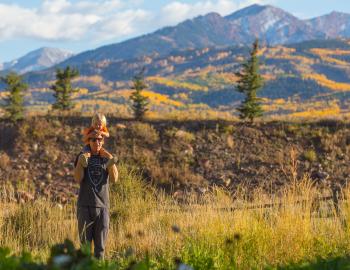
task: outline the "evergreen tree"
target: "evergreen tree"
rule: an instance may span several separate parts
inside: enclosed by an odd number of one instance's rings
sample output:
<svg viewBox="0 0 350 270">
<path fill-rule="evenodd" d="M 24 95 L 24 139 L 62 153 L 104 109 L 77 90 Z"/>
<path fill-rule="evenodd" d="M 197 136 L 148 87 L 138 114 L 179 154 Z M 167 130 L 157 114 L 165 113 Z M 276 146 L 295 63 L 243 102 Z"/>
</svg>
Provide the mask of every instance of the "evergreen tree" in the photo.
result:
<svg viewBox="0 0 350 270">
<path fill-rule="evenodd" d="M 238 78 L 236 89 L 237 91 L 245 94 L 245 98 L 241 105 L 237 109 L 240 113 L 240 118 L 244 120 L 247 118 L 252 122 L 254 121 L 254 118 L 262 116 L 263 112 L 260 103 L 261 99 L 257 97 L 257 93 L 263 85 L 263 79 L 259 73 L 259 69 L 258 48 L 259 50 L 258 40 L 256 39 L 254 43 L 250 52 L 250 56 L 248 60 L 244 63 L 243 63 L 241 71 L 235 74 Z"/>
<path fill-rule="evenodd" d="M 28 85 L 22 82 L 22 77 L 15 73 L 16 72 L 12 72 L 5 76 L 6 77 L 1 77 L 1 80 L 7 85 L 6 89 L 9 93 L 9 97 L 4 101 L 6 102 L 5 109 L 9 116 L 9 119 L 13 122 L 15 122 L 24 118 L 23 94 L 22 92 L 26 90 L 28 87 Z"/>
<path fill-rule="evenodd" d="M 70 67 L 71 66 L 67 66 L 65 69 L 60 69 L 59 67 L 56 71 L 56 80 L 55 84 L 51 86 L 51 89 L 55 92 L 54 95 L 56 102 L 52 105 L 53 109 L 57 109 L 63 111 L 69 110 L 73 108 L 74 104 L 72 103 L 71 98 L 72 94 L 79 91 L 79 89 L 73 89 L 71 83 L 72 79 L 76 78 L 79 74 L 78 70 Z"/>
<path fill-rule="evenodd" d="M 132 101 L 132 109 L 136 120 L 141 120 L 144 118 L 145 114 L 148 109 L 147 107 L 149 103 L 148 98 L 148 97 L 142 95 L 142 92 L 147 86 L 144 81 L 144 70 L 143 70 L 133 78 L 133 84 L 132 88 L 135 91 L 131 94 L 130 98 Z"/>
</svg>

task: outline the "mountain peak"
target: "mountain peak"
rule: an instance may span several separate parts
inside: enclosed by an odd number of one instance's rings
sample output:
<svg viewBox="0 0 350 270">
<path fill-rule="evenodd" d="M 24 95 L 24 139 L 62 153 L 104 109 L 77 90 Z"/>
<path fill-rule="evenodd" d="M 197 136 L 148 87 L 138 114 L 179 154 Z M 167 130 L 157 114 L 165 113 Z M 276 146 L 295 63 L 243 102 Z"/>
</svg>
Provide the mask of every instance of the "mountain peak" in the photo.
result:
<svg viewBox="0 0 350 270">
<path fill-rule="evenodd" d="M 36 71 L 51 67 L 52 66 L 59 63 L 72 56 L 74 56 L 72 52 L 56 48 L 44 47 L 32 51 L 19 58 L 3 64 L 2 67 L 3 70 L 11 70 L 22 74 L 26 72 L 32 71 Z"/>
<path fill-rule="evenodd" d="M 309 19 L 312 20 L 317 20 L 324 18 L 335 18 L 333 19 L 348 17 L 350 16 L 350 14 L 342 12 L 337 11 L 333 11 L 331 12 L 326 14 L 315 18 Z"/>
<path fill-rule="evenodd" d="M 178 27 L 177 26 L 189 23 L 201 22 L 208 21 L 215 21 L 219 20 L 223 18 L 219 13 L 213 12 L 211 12 L 204 15 L 200 15 L 191 19 L 188 19 L 182 22 L 181 22 L 176 26 L 174 27 Z M 173 26 L 172 28 L 174 28 Z"/>
<path fill-rule="evenodd" d="M 225 17 L 227 19 L 231 20 L 235 20 L 243 17 L 254 16 L 259 14 L 265 11 L 269 11 L 274 13 L 279 12 L 279 13 L 284 12 L 283 10 L 273 6 L 269 5 L 264 5 L 254 4 L 239 10 Z"/>
<path fill-rule="evenodd" d="M 332 11 L 332 12 L 319 17 L 314 18 L 306 21 L 310 26 L 319 31 L 321 31 L 325 33 L 327 38 L 335 38 L 342 37 L 349 38 L 350 36 L 350 14 L 345 13 L 336 11 Z"/>
</svg>

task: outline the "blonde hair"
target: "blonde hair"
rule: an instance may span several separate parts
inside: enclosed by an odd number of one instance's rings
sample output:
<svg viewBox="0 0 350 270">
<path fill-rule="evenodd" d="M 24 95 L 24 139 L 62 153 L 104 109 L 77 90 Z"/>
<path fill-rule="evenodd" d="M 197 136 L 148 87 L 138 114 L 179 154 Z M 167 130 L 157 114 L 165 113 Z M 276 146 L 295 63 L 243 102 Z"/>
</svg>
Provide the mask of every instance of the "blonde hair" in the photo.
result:
<svg viewBox="0 0 350 270">
<path fill-rule="evenodd" d="M 103 114 L 99 113 L 96 113 L 93 117 L 92 119 L 91 126 L 95 127 L 99 121 L 100 122 L 101 122 L 103 127 L 106 127 L 107 126 L 107 122 L 106 118 Z"/>
</svg>

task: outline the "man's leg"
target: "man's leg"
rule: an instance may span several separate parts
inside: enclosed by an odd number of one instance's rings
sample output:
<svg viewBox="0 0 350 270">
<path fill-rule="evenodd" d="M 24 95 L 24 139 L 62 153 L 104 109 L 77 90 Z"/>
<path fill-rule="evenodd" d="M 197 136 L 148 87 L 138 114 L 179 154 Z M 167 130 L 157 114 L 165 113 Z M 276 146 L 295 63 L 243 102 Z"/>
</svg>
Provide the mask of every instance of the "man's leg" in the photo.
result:
<svg viewBox="0 0 350 270">
<path fill-rule="evenodd" d="M 104 259 L 104 254 L 107 237 L 109 225 L 109 212 L 107 208 L 98 208 L 99 212 L 94 224 L 94 234 L 93 232 L 94 238 L 94 253 L 96 258 Z"/>
<path fill-rule="evenodd" d="M 85 244 L 88 242 L 91 246 L 91 244 L 93 237 L 93 220 L 90 214 L 89 207 L 78 207 L 77 212 L 78 226 L 79 236 L 81 244 Z"/>
</svg>

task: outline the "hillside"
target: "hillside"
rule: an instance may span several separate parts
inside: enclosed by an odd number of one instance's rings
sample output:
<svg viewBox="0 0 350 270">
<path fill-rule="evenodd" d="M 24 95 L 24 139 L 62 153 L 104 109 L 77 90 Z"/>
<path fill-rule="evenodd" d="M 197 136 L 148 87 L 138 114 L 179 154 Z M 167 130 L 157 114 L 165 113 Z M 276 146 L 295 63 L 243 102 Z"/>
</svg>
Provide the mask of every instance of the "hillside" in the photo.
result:
<svg viewBox="0 0 350 270">
<path fill-rule="evenodd" d="M 150 99 L 150 112 L 149 117 L 166 116 L 173 117 L 191 115 L 196 115 L 201 118 L 210 117 L 232 117 L 235 108 L 243 97 L 233 89 L 236 79 L 234 74 L 248 55 L 249 47 L 239 46 L 221 48 L 208 48 L 197 50 L 177 51 L 165 56 L 144 57 L 122 61 L 104 61 L 78 66 L 82 76 L 75 81 L 75 86 L 82 88 L 74 97 L 77 104 L 76 110 L 86 112 L 101 108 L 106 112 L 114 113 L 120 116 L 129 116 L 128 98 L 131 92 L 130 80 L 142 67 L 146 68 L 145 76 L 149 87 L 145 93 Z M 263 99 L 264 108 L 267 116 L 275 117 L 279 116 L 302 117 L 347 116 L 349 112 L 348 101 L 350 86 L 350 42 L 346 40 L 329 40 L 327 41 L 310 41 L 283 46 L 263 47 L 260 52 L 261 72 L 265 80 L 265 84 L 260 94 Z M 48 88 L 54 79 L 54 71 L 47 72 L 32 73 L 25 76 L 31 87 L 26 96 L 26 104 L 31 111 L 46 111 L 54 99 Z M 4 97 L 6 93 L 0 93 Z"/>
<path fill-rule="evenodd" d="M 349 125 L 341 122 L 324 122 L 304 124 L 281 122 L 270 122 L 252 126 L 246 126 L 236 122 L 208 121 L 153 121 L 146 123 L 141 123 L 108 117 L 111 136 L 106 143 L 106 148 L 119 158 L 121 163 L 132 165 L 143 175 L 144 180 L 181 200 L 185 190 L 192 190 L 203 194 L 215 186 L 222 186 L 233 191 L 243 185 L 250 187 L 260 187 L 269 192 L 276 192 L 295 179 L 301 179 L 308 174 L 320 187 L 344 185 L 349 181 L 348 166 L 350 159 L 350 148 Z M 82 148 L 80 131 L 89 124 L 90 118 L 72 117 L 59 120 L 54 118 L 31 118 L 16 126 L 0 121 L 0 180 L 4 185 L 12 183 L 19 200 L 30 200 L 40 195 L 44 195 L 53 200 L 65 202 L 74 197 L 78 186 L 73 182 L 72 172 L 74 159 Z"/>
</svg>

